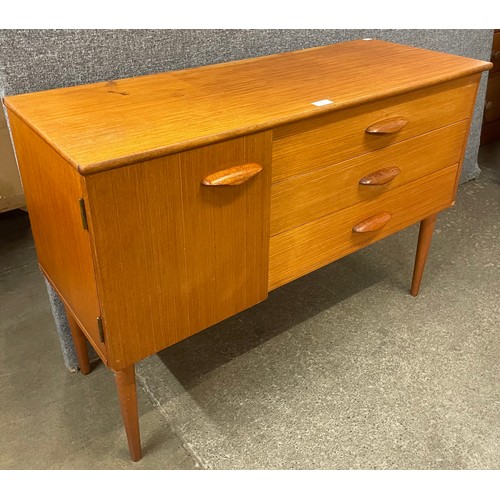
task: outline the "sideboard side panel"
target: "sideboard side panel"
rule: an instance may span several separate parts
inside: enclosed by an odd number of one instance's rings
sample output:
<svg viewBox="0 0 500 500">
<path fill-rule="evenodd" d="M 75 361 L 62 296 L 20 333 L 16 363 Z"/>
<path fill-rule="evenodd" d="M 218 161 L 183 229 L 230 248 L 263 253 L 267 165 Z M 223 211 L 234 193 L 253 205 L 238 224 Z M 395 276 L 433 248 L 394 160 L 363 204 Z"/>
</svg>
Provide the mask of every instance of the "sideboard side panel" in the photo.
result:
<svg viewBox="0 0 500 500">
<path fill-rule="evenodd" d="M 272 132 L 264 132 L 91 175 L 85 178 L 90 206 L 90 223 L 95 245 L 103 320 L 111 368 L 121 369 L 192 335 L 267 298 Z M 244 184 L 233 186 L 207 186 L 200 183 L 204 177 L 215 172 L 248 163 L 258 163 L 265 168 Z"/>
<path fill-rule="evenodd" d="M 83 228 L 79 199 L 84 197 L 83 179 L 71 166 L 14 113 L 9 112 L 9 118 L 30 217 L 30 221 L 40 266 L 57 291 L 64 303 L 73 314 L 94 347 L 106 364 L 106 347 L 99 339 L 97 321 L 100 311 L 95 279 L 91 245 L 88 231 Z"/>
</svg>

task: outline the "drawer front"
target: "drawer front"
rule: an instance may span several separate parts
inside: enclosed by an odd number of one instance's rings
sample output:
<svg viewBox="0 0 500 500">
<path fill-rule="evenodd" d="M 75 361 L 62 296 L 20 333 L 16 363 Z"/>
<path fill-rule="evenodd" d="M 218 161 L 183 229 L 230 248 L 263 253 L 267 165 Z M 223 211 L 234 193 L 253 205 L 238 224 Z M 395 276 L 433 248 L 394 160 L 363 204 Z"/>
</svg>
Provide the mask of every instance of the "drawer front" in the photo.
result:
<svg viewBox="0 0 500 500">
<path fill-rule="evenodd" d="M 361 203 L 275 236 L 270 239 L 270 258 L 269 291 L 323 266 L 346 255 L 383 238 L 451 205 L 454 194 L 454 185 L 459 165 L 454 165 L 386 193 L 375 200 Z M 391 217 L 382 228 L 372 232 L 356 233 L 352 229 L 364 221 L 389 214 Z"/>
<path fill-rule="evenodd" d="M 328 166 L 387 146 L 465 119 L 470 117 L 475 96 L 477 76 L 458 81 L 360 106 L 330 113 L 277 128 L 273 135 L 273 182 L 277 182 L 292 176 Z M 370 134 L 366 132 L 367 128 L 382 121 L 403 117 L 409 122 L 399 131 L 383 134 Z"/>
<path fill-rule="evenodd" d="M 460 161 L 462 150 L 469 124 L 468 120 L 463 121 L 344 162 L 287 179 L 272 186 L 271 217 L 271 235 L 277 234 L 354 204 L 379 197 L 383 193 Z M 395 175 L 394 179 L 382 185 L 360 185 L 360 180 L 376 172 L 384 173 L 388 179 Z"/>
</svg>

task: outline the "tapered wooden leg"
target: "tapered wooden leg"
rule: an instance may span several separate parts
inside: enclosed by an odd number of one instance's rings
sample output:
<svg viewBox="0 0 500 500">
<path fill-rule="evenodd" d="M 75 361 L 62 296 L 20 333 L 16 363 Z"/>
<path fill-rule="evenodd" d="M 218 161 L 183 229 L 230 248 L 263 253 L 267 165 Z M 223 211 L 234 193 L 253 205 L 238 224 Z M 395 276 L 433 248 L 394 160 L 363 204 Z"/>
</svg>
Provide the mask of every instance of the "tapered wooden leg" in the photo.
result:
<svg viewBox="0 0 500 500">
<path fill-rule="evenodd" d="M 138 461 L 141 459 L 141 449 L 139 425 L 136 388 L 135 371 L 134 364 L 124 369 L 114 373 L 123 421 L 127 437 L 130 454 L 132 461 Z"/>
<path fill-rule="evenodd" d="M 90 374 L 90 365 L 88 351 L 87 341 L 85 336 L 78 324 L 73 317 L 70 311 L 66 307 L 65 309 L 68 322 L 72 336 L 78 361 L 81 373 L 85 375 Z"/>
<path fill-rule="evenodd" d="M 426 261 L 432 238 L 433 232 L 436 224 L 437 214 L 435 214 L 421 221 L 418 242 L 414 271 L 410 293 L 414 296 L 418 295 Z"/>
</svg>

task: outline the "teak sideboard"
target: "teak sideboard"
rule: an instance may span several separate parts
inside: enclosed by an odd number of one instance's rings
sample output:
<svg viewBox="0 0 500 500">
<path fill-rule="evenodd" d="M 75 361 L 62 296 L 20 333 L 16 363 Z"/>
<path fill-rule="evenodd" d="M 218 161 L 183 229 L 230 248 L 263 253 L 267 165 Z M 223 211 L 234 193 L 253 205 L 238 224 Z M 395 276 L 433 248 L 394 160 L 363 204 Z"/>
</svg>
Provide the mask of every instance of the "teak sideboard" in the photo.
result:
<svg viewBox="0 0 500 500">
<path fill-rule="evenodd" d="M 90 342 L 106 366 L 114 372 L 132 460 L 141 459 L 134 363 L 266 299 L 269 291 L 417 222 L 421 222 L 411 293 L 418 293 L 437 213 L 453 205 L 481 74 L 491 63 L 377 40 L 359 40 L 333 45 L 198 68 L 19 95 L 5 98 L 41 270 L 57 291 L 65 305 L 82 373 L 90 372 L 86 341 Z"/>
</svg>

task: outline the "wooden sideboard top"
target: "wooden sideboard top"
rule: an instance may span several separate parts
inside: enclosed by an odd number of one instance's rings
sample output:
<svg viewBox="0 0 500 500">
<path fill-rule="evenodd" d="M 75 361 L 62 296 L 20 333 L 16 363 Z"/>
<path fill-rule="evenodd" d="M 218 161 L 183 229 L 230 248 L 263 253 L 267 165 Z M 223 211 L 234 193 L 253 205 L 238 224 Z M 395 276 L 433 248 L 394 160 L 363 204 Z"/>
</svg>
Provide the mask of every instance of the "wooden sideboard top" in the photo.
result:
<svg viewBox="0 0 500 500">
<path fill-rule="evenodd" d="M 83 175 L 87 175 L 265 129 L 293 121 L 447 81 L 489 69 L 492 63 L 376 40 L 358 40 L 332 45 L 197 68 L 51 90 L 4 98 L 6 106 L 30 126 L 64 158 Z M 312 104 L 326 100 L 333 102 L 319 106 Z"/>
</svg>

